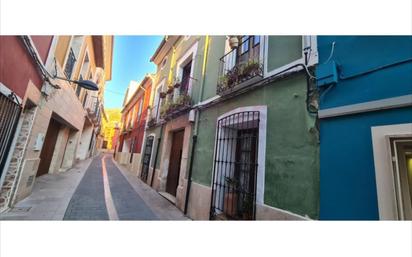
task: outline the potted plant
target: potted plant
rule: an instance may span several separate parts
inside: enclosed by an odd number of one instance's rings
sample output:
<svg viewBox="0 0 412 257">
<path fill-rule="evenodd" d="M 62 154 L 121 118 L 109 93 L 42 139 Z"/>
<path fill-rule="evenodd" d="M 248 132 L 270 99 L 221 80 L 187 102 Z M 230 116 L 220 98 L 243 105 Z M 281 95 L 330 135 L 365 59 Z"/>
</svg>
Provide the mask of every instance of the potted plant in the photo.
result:
<svg viewBox="0 0 412 257">
<path fill-rule="evenodd" d="M 160 98 L 165 98 L 167 94 L 166 92 L 160 92 L 160 95 L 159 93 Z"/>
<path fill-rule="evenodd" d="M 260 66 L 259 62 L 253 60 L 251 61 L 250 61 L 244 65 L 242 72 L 244 75 L 244 76 L 248 78 L 253 77 L 259 74 L 259 70 Z"/>
<path fill-rule="evenodd" d="M 228 71 L 226 75 L 228 79 L 227 82 L 228 87 L 232 87 L 238 82 L 239 78 L 239 69 L 238 67 L 234 67 L 232 70 Z"/>
<path fill-rule="evenodd" d="M 173 87 L 168 87 L 167 94 L 172 94 L 173 92 Z"/>
<path fill-rule="evenodd" d="M 238 209 L 237 203 L 238 199 L 238 193 L 237 191 L 239 183 L 236 179 L 229 177 L 225 177 L 225 181 L 226 185 L 229 189 L 227 192 L 225 189 L 224 201 L 223 212 L 227 215 L 231 217 L 236 217 Z"/>
<path fill-rule="evenodd" d="M 160 113 L 161 117 L 165 116 L 168 112 L 170 108 L 170 105 L 168 101 L 167 101 L 161 106 L 160 111 Z"/>
<path fill-rule="evenodd" d="M 148 120 L 147 125 L 149 127 L 151 127 L 155 125 L 156 123 L 156 118 L 152 117 Z"/>
</svg>

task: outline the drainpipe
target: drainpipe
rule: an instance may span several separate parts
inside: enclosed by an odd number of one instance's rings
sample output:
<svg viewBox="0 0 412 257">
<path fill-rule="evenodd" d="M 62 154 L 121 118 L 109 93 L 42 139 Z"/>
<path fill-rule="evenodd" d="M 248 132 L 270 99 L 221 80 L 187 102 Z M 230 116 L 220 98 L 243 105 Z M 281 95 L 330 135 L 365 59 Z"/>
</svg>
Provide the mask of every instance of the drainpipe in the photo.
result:
<svg viewBox="0 0 412 257">
<path fill-rule="evenodd" d="M 188 204 L 190 192 L 191 183 L 192 175 L 192 171 L 194 155 L 194 152 L 197 141 L 198 128 L 199 124 L 200 109 L 198 108 L 196 111 L 195 119 L 195 123 L 194 130 L 192 138 L 193 138 L 193 141 L 191 149 L 191 154 L 189 170 L 188 175 L 188 180 L 186 190 L 186 196 L 184 210 L 184 214 L 187 214 Z M 205 80 L 205 75 L 209 45 L 210 40 L 208 35 L 207 37 L 206 35 L 204 53 L 203 52 L 204 59 L 203 57 L 202 73 L 200 91 L 198 101 L 199 104 L 202 100 L 203 96 L 203 92 Z"/>
</svg>

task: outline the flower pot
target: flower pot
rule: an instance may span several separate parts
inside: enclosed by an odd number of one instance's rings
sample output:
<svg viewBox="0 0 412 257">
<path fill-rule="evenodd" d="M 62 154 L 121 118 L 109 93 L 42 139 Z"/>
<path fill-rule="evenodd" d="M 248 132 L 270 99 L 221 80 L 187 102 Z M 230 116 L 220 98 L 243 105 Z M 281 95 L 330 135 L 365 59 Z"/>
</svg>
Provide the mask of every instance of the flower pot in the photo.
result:
<svg viewBox="0 0 412 257">
<path fill-rule="evenodd" d="M 169 94 L 173 93 L 173 87 L 169 87 L 167 91 L 167 94 Z"/>
<path fill-rule="evenodd" d="M 231 217 L 236 217 L 237 211 L 237 203 L 238 197 L 236 192 L 226 192 L 224 198 L 224 205 L 223 210 L 225 214 Z"/>
<path fill-rule="evenodd" d="M 234 49 L 238 47 L 239 45 L 239 38 L 236 36 L 230 36 L 229 39 L 229 47 L 230 45 L 231 49 Z"/>
<path fill-rule="evenodd" d="M 182 85 L 179 83 L 175 83 L 174 86 L 174 88 L 178 88 Z"/>
<path fill-rule="evenodd" d="M 167 94 L 164 92 L 160 92 L 159 96 L 161 97 L 159 98 L 165 98 Z"/>
</svg>

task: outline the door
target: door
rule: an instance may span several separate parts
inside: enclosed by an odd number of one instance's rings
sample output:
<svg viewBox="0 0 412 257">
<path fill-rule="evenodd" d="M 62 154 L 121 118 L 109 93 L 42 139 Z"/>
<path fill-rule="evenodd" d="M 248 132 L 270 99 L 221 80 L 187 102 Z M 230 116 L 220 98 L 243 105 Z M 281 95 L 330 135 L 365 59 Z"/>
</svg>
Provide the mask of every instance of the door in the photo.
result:
<svg viewBox="0 0 412 257">
<path fill-rule="evenodd" d="M 250 129 L 238 130 L 236 149 L 234 179 L 237 183 L 237 187 L 235 191 L 237 192 L 236 206 L 238 207 L 238 213 L 237 215 L 243 219 L 253 219 L 255 195 L 255 187 L 256 183 L 255 179 L 256 175 L 257 165 L 256 159 L 257 155 L 257 142 L 258 128 Z"/>
<path fill-rule="evenodd" d="M 392 140 L 391 152 L 392 150 L 392 155 L 394 175 L 397 194 L 399 219 L 404 220 L 412 220 L 412 142 L 411 138 L 400 138 Z"/>
<path fill-rule="evenodd" d="M 184 130 L 180 130 L 173 133 L 172 143 L 168 173 L 166 187 L 166 192 L 174 196 L 176 196 L 176 192 L 178 184 L 180 171 L 181 161 L 183 146 L 183 140 Z"/>
<path fill-rule="evenodd" d="M 60 129 L 60 125 L 57 121 L 52 118 L 50 121 L 43 146 L 41 152 L 40 157 L 40 161 L 38 170 L 36 176 L 37 177 L 48 173 L 53 155 L 58 135 Z"/>
<path fill-rule="evenodd" d="M 153 144 L 154 136 L 148 136 L 146 140 L 145 148 L 143 158 L 143 162 L 141 176 L 142 181 L 147 182 L 147 180 L 149 169 Z"/>
</svg>

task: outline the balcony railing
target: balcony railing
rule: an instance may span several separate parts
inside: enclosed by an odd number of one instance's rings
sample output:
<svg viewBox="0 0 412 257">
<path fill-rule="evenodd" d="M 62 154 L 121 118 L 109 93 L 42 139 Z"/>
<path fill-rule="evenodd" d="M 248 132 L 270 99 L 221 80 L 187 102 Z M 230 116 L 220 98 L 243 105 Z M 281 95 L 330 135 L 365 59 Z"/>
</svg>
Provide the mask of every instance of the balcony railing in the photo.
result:
<svg viewBox="0 0 412 257">
<path fill-rule="evenodd" d="M 71 47 L 70 50 L 66 63 L 64 72 L 67 78 L 70 79 L 74 68 L 74 65 L 76 61 L 76 59 L 73 51 Z"/>
<path fill-rule="evenodd" d="M 179 93 L 169 98 L 168 96 L 162 104 L 160 110 L 160 117 L 167 120 L 168 119 L 175 117 L 186 111 L 190 109 L 191 105 L 191 97 L 186 93 L 182 93 L 178 90 Z"/>
<path fill-rule="evenodd" d="M 234 49 L 220 58 L 219 77 L 217 88 L 217 94 L 223 95 L 252 84 L 260 80 L 263 75 L 263 67 L 260 55 L 260 46 L 261 48 L 260 40 L 257 40 L 256 36 L 250 36 L 245 39 Z"/>
</svg>

